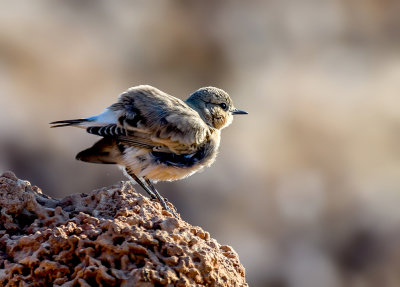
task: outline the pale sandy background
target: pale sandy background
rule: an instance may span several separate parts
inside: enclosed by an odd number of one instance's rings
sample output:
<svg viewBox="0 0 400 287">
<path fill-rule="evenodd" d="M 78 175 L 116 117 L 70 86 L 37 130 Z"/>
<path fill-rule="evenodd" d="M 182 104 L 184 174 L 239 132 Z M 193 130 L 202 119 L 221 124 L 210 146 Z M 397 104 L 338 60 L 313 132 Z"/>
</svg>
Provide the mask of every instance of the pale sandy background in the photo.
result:
<svg viewBox="0 0 400 287">
<path fill-rule="evenodd" d="M 133 85 L 150 84 L 183 99 L 199 87 L 214 85 L 229 91 L 238 108 L 249 111 L 249 116 L 237 117 L 232 126 L 224 130 L 220 156 L 212 167 L 183 181 L 159 184 L 159 190 L 175 204 L 184 219 L 207 230 L 222 243 L 232 245 L 239 254 L 251 286 L 295 287 L 332 286 L 400 286 L 400 3 L 394 0 L 148 1 L 9 1 L 1 1 L 0 18 L 0 171 L 11 169 L 19 176 L 41 187 L 45 193 L 60 197 L 72 193 L 85 192 L 125 179 L 116 167 L 85 164 L 74 160 L 75 154 L 93 143 L 97 138 L 77 129 L 48 129 L 49 121 L 94 115 L 115 101 L 119 93 Z"/>
</svg>

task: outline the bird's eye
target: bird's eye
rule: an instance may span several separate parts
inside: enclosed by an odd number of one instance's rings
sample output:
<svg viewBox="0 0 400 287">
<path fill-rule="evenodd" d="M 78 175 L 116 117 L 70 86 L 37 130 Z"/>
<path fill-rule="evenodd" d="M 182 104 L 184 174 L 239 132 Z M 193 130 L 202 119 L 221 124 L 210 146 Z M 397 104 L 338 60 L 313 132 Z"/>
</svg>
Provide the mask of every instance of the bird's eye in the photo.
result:
<svg viewBox="0 0 400 287">
<path fill-rule="evenodd" d="M 226 110 L 227 106 L 225 103 L 221 103 L 220 106 L 223 110 Z"/>
</svg>

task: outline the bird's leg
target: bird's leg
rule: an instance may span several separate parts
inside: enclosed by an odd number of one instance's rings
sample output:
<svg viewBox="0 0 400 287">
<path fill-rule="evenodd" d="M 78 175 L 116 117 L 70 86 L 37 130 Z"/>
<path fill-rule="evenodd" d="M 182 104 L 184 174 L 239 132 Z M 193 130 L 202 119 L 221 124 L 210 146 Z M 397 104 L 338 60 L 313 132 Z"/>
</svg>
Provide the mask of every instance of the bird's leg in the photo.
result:
<svg viewBox="0 0 400 287">
<path fill-rule="evenodd" d="M 130 178 L 134 180 L 136 182 L 149 194 L 152 199 L 157 199 L 157 197 L 153 191 L 148 187 L 146 186 L 144 182 L 133 173 L 130 169 L 126 168 L 125 169 Z"/>
<path fill-rule="evenodd" d="M 169 208 L 169 207 L 165 202 L 163 198 L 154 187 L 150 181 L 146 178 L 145 179 L 145 180 L 148 185 L 147 185 L 138 177 L 128 168 L 124 168 L 129 176 L 135 181 L 150 195 L 152 199 L 158 199 L 163 208 L 171 213 L 176 217 L 178 216 Z"/>
<path fill-rule="evenodd" d="M 178 218 L 178 217 L 174 211 L 169 208 L 164 199 L 159 193 L 156 189 L 152 183 L 148 178 L 144 177 L 145 181 L 147 184 L 147 185 L 152 191 L 156 196 L 160 202 L 163 207 L 174 215 L 174 217 Z"/>
</svg>

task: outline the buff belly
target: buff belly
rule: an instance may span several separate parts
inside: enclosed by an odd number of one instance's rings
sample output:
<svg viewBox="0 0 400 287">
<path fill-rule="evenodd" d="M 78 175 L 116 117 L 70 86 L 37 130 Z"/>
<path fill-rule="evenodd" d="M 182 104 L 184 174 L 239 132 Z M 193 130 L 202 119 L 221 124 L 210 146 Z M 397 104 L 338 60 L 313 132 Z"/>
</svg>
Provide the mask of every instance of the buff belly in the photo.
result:
<svg viewBox="0 0 400 287">
<path fill-rule="evenodd" d="M 174 166 L 160 162 L 153 156 L 152 152 L 147 150 L 130 147 L 125 150 L 123 156 L 123 160 L 122 165 L 127 166 L 139 177 L 145 177 L 154 181 L 172 181 L 182 179 L 191 175 L 199 171 L 205 167 L 211 165 L 215 158 L 205 158 L 197 163 L 190 166 Z"/>
</svg>

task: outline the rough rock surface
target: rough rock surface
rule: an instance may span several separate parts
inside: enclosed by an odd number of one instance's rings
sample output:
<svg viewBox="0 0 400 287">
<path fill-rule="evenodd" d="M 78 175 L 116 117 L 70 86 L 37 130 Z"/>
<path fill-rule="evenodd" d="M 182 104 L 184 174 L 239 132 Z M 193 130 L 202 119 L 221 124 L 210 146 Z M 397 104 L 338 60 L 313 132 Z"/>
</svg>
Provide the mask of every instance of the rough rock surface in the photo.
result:
<svg viewBox="0 0 400 287">
<path fill-rule="evenodd" d="M 12 172 L 6 172 L 0 178 L 0 286 L 186 286 L 246 286 L 243 267 L 240 263 L 236 252 L 229 246 L 221 245 L 202 229 L 175 218 L 168 212 L 161 209 L 160 204 L 136 193 L 129 182 L 107 188 L 96 190 L 88 194 L 76 194 L 60 200 L 51 198 L 43 194 L 39 188 L 19 179 Z"/>
</svg>

